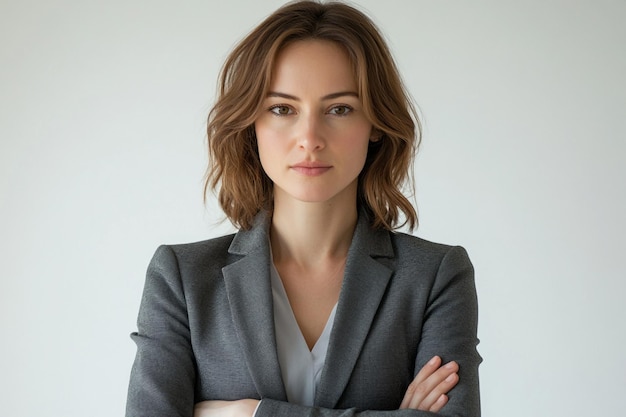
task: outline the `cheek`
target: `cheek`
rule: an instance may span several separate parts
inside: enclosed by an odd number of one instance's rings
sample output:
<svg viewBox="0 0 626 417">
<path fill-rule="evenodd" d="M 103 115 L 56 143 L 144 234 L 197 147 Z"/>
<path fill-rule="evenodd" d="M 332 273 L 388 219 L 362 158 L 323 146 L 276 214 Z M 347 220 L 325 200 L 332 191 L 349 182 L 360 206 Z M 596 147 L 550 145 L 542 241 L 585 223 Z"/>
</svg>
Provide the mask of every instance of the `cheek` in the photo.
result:
<svg viewBox="0 0 626 417">
<path fill-rule="evenodd" d="M 352 150 L 350 153 L 353 157 L 353 163 L 356 169 L 361 172 L 364 166 L 366 161 L 370 143 L 371 129 L 369 128 L 365 128 L 360 130 L 359 135 L 353 139 Z"/>
<path fill-rule="evenodd" d="M 364 158 L 367 153 L 370 141 L 371 132 L 371 128 L 367 127 L 361 127 L 357 129 L 353 129 L 349 132 L 347 132 L 345 137 L 349 138 L 345 143 L 345 147 L 351 151 L 350 153 L 354 155 L 355 159 Z"/>
<path fill-rule="evenodd" d="M 276 154 L 276 142 L 272 140 L 272 135 L 261 125 L 255 125 L 255 130 L 258 154 L 262 166 L 265 173 L 269 175 L 272 167 L 274 165 L 273 161 Z"/>
<path fill-rule="evenodd" d="M 280 139 L 283 135 L 282 131 L 276 126 L 270 122 L 264 121 L 258 121 L 255 125 L 255 132 L 257 140 L 258 147 L 269 147 L 278 145 L 280 143 Z"/>
</svg>

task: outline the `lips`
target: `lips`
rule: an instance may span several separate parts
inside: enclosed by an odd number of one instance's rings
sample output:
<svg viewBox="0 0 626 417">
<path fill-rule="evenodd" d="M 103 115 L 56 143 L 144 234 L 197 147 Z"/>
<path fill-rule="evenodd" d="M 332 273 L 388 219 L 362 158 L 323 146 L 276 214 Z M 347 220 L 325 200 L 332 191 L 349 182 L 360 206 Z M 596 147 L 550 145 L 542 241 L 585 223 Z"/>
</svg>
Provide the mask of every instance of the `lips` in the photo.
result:
<svg viewBox="0 0 626 417">
<path fill-rule="evenodd" d="M 322 162 L 314 161 L 302 161 L 291 166 L 291 169 L 303 175 L 308 176 L 316 176 L 321 175 L 331 169 L 333 167 L 330 165 Z"/>
</svg>

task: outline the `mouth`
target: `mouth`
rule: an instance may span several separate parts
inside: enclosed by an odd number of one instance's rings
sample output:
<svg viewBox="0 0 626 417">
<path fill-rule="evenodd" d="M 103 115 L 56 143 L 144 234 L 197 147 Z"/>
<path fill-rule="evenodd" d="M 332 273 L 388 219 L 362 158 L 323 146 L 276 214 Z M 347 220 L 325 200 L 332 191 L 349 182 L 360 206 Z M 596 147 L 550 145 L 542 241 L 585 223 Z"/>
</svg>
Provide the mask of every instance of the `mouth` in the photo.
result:
<svg viewBox="0 0 626 417">
<path fill-rule="evenodd" d="M 314 161 L 304 161 L 295 164 L 290 167 L 293 170 L 303 175 L 308 176 L 318 176 L 328 171 L 333 167 L 330 165 L 325 163 Z"/>
</svg>

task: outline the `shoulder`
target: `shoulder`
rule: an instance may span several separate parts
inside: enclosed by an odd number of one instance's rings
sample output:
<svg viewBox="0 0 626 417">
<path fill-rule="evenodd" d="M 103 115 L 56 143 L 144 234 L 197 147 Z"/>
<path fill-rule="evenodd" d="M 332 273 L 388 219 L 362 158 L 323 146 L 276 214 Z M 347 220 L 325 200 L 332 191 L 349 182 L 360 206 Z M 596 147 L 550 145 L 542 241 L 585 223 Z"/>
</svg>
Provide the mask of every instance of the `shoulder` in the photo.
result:
<svg viewBox="0 0 626 417">
<path fill-rule="evenodd" d="M 424 264 L 435 266 L 441 266 L 446 264 L 465 265 L 471 265 L 467 251 L 462 246 L 437 243 L 415 236 L 404 233 L 396 232 L 390 232 L 389 234 L 396 258 L 401 261 L 406 262 Z"/>
<path fill-rule="evenodd" d="M 455 305 L 469 314 L 476 310 L 476 293 L 474 279 L 474 268 L 466 250 L 462 246 L 437 243 L 413 236 L 401 233 L 391 233 L 390 237 L 394 248 L 396 276 L 399 282 L 404 284 L 409 293 L 413 283 L 419 283 L 416 287 L 427 295 L 428 303 L 432 303 L 438 300 L 449 305 Z"/>
<path fill-rule="evenodd" d="M 177 268 L 204 267 L 211 265 L 221 265 L 227 262 L 229 258 L 229 248 L 236 234 L 232 234 L 190 243 L 178 244 L 164 244 L 159 246 L 156 251 L 152 260 L 153 266 L 170 264 L 175 263 Z"/>
</svg>

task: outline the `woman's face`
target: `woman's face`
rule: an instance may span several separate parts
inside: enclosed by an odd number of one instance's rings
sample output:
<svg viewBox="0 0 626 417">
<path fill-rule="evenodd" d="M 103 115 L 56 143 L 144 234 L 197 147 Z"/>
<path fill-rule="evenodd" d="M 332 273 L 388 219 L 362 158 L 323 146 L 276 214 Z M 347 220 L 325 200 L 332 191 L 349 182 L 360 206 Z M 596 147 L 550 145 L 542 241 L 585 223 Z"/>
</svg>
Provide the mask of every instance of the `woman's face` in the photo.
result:
<svg viewBox="0 0 626 417">
<path fill-rule="evenodd" d="M 345 51 L 332 42 L 317 40 L 296 41 L 283 49 L 277 57 L 268 95 L 264 99 L 261 112 L 255 122 L 255 127 L 260 158 L 263 168 L 274 184 L 275 200 L 286 198 L 306 202 L 331 202 L 339 199 L 351 203 L 356 202 L 357 178 L 365 163 L 372 126 L 364 114 L 351 64 Z"/>
</svg>

